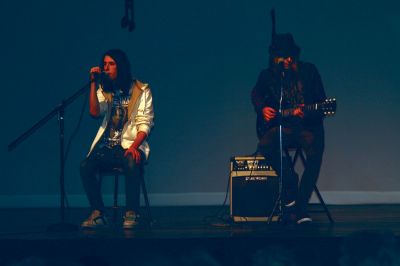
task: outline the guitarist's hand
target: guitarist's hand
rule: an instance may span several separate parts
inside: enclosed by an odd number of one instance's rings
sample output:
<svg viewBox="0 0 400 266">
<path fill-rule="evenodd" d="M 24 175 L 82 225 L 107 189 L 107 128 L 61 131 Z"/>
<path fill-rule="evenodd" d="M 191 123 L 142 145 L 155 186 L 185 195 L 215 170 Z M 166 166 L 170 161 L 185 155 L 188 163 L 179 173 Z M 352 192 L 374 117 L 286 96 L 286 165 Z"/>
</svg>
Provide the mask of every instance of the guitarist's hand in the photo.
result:
<svg viewBox="0 0 400 266">
<path fill-rule="evenodd" d="M 268 122 L 274 118 L 276 117 L 276 112 L 273 108 L 269 107 L 264 107 L 263 110 L 262 109 L 264 119 Z"/>
<path fill-rule="evenodd" d="M 298 108 L 294 109 L 293 114 L 293 116 L 298 116 L 296 117 L 304 118 L 304 113 L 302 109 L 300 108 L 305 106 L 303 105 L 305 104 L 300 104 Z"/>
</svg>

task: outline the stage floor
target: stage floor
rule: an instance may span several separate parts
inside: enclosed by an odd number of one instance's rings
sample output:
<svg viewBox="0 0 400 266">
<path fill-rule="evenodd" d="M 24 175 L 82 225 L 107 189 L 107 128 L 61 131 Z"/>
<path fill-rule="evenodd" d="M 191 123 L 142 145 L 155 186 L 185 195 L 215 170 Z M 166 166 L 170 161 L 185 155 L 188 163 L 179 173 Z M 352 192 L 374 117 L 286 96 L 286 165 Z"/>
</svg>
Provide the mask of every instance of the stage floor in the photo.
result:
<svg viewBox="0 0 400 266">
<path fill-rule="evenodd" d="M 311 226 L 291 226 L 274 223 L 269 224 L 252 222 L 240 223 L 230 223 L 228 207 L 208 206 L 182 207 L 153 207 L 151 211 L 155 221 L 151 227 L 144 224 L 133 230 L 121 230 L 121 219 L 107 229 L 64 232 L 46 232 L 47 227 L 60 221 L 59 209 L 0 209 L 0 239 L 2 264 L 34 256 L 50 259 L 60 258 L 74 260 L 87 256 L 100 256 L 109 265 L 122 265 L 127 258 L 120 254 L 129 254 L 138 258 L 174 257 L 197 250 L 205 251 L 221 265 L 241 265 L 250 263 L 257 250 L 276 245 L 294 250 L 296 254 L 304 254 L 301 249 L 313 250 L 312 255 L 317 265 L 337 265 L 342 250 L 341 246 L 344 240 L 360 232 L 376 232 L 391 236 L 398 242 L 400 238 L 400 205 L 362 205 L 328 206 L 335 223 L 331 224 L 319 205 L 310 205 L 310 213 L 314 221 Z M 78 225 L 89 213 L 88 209 L 73 208 L 66 211 L 66 221 Z M 309 257 L 303 258 L 305 264 L 309 263 Z M 226 216 L 215 216 L 218 211 Z M 112 216 L 111 209 L 108 214 Z"/>
</svg>

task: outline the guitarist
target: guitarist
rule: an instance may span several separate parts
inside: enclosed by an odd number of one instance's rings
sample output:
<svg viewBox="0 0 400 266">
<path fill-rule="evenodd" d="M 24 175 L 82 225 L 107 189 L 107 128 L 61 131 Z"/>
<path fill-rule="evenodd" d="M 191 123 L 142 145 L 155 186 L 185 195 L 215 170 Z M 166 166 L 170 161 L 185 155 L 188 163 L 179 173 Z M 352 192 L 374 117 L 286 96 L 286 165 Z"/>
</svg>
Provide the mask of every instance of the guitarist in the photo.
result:
<svg viewBox="0 0 400 266">
<path fill-rule="evenodd" d="M 323 113 L 319 111 L 306 111 L 302 107 L 306 105 L 322 102 L 326 99 L 324 88 L 318 70 L 313 64 L 299 61 L 300 49 L 295 43 L 291 34 L 274 34 L 269 49 L 270 62 L 269 67 L 260 73 L 256 84 L 251 93 L 251 97 L 257 116 L 257 134 L 259 139 L 258 150 L 270 161 L 271 165 L 280 175 L 280 154 L 279 124 L 282 123 L 283 148 L 300 146 L 306 155 L 307 163 L 299 185 L 298 176 L 292 169 L 289 158 L 283 157 L 283 197 L 284 213 L 295 213 L 288 216 L 298 224 L 310 223 L 312 219 L 307 212 L 307 205 L 319 175 L 324 149 Z M 282 104 L 283 116 L 279 113 L 281 94 L 282 92 Z"/>
</svg>

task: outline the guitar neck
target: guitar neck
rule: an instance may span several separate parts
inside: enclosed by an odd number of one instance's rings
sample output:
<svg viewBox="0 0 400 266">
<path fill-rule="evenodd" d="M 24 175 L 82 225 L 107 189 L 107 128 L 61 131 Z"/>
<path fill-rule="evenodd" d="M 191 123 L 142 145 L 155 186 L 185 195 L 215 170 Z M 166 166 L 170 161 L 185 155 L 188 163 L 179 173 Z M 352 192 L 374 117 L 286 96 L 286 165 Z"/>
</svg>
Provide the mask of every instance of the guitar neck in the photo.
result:
<svg viewBox="0 0 400 266">
<path fill-rule="evenodd" d="M 293 115 L 294 109 L 295 111 L 298 107 L 299 108 L 303 111 L 319 111 L 325 117 L 329 116 L 333 116 L 336 112 L 336 106 L 337 108 L 336 99 L 334 98 L 328 98 L 330 99 L 326 99 L 322 102 L 315 103 L 297 107 L 293 108 L 290 108 L 282 110 L 282 118 L 284 118 Z M 276 119 L 272 122 L 267 122 L 262 115 L 258 116 L 257 123 L 257 134 L 260 136 L 264 134 L 271 126 L 276 125 Z M 261 123 L 258 122 L 261 121 Z"/>
<path fill-rule="evenodd" d="M 316 104 L 305 105 L 301 107 L 292 108 L 288 108 L 283 110 L 282 112 L 282 116 L 285 117 L 292 115 L 293 115 L 294 110 L 297 110 L 295 109 L 299 108 L 303 111 L 317 111 L 319 108 L 320 103 L 316 103 Z"/>
</svg>

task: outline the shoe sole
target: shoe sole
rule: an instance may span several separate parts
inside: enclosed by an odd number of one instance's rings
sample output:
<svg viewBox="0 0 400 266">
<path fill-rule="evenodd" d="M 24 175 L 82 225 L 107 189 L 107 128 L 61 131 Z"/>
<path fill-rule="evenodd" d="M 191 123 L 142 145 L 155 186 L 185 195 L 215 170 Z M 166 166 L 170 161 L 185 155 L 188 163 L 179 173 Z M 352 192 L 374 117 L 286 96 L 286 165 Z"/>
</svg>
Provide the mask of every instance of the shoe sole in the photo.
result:
<svg viewBox="0 0 400 266">
<path fill-rule="evenodd" d="M 134 225 L 136 226 L 123 226 L 123 229 L 128 229 L 126 230 L 133 229 L 134 229 L 138 226 Z"/>
<path fill-rule="evenodd" d="M 99 226 L 101 225 L 98 225 L 94 226 L 80 226 L 81 229 L 100 229 L 107 228 L 110 226 L 106 225 L 103 225 Z"/>
<path fill-rule="evenodd" d="M 291 207 L 295 205 L 296 201 L 291 201 L 291 202 L 285 205 L 285 207 Z"/>
<path fill-rule="evenodd" d="M 297 222 L 297 224 L 300 224 L 298 225 L 302 224 L 306 224 L 312 222 L 312 219 L 308 217 L 304 217 L 306 218 L 299 219 Z"/>
</svg>

